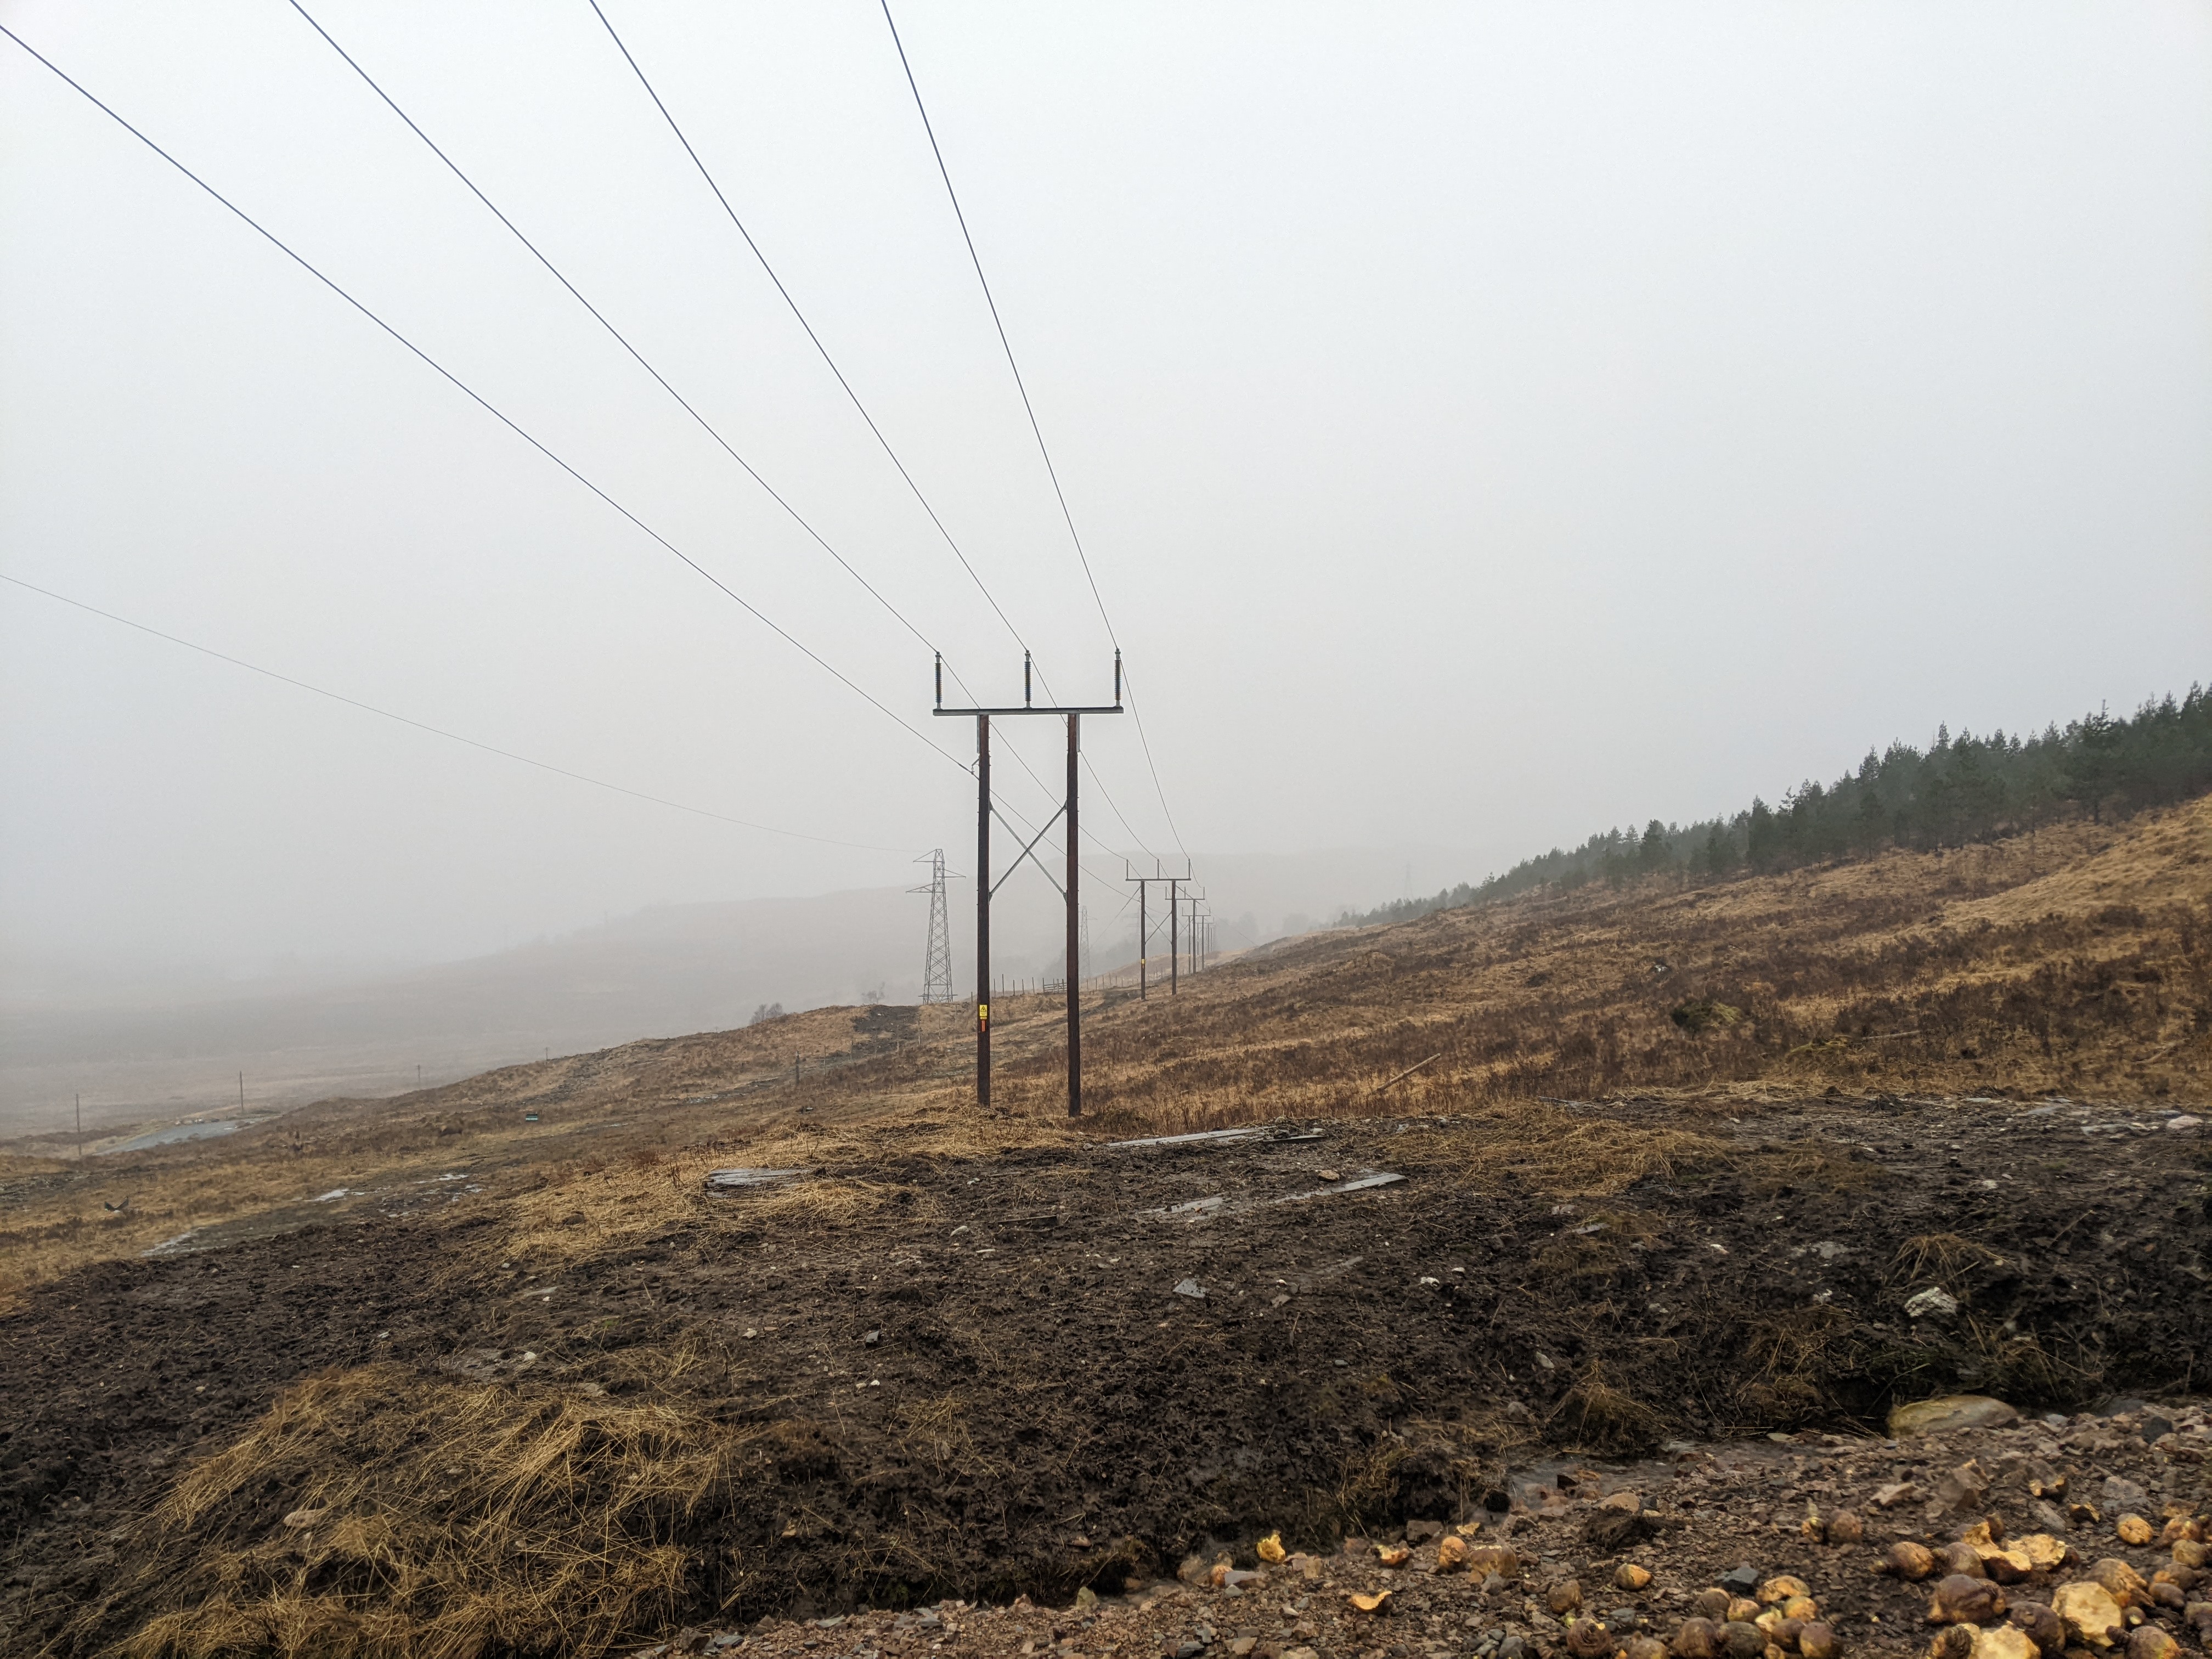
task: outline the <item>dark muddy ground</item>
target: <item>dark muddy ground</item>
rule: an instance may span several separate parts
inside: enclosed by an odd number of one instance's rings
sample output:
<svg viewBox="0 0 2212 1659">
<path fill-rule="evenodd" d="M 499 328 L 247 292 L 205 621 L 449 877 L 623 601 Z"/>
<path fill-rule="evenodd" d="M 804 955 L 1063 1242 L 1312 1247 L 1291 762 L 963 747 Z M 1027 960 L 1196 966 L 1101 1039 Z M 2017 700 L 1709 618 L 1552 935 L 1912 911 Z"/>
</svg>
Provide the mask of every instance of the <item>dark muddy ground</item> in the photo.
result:
<svg viewBox="0 0 2212 1659">
<path fill-rule="evenodd" d="M 0 1325 L 0 1648 L 35 1652 L 143 1566 L 144 1533 L 124 1535 L 195 1455 L 234 1440 L 288 1385 L 312 1373 L 386 1360 L 429 1376 L 503 1377 L 521 1392 L 579 1385 L 689 1401 L 726 1424 L 776 1425 L 775 1446 L 739 1499 L 705 1506 L 678 1527 L 694 1562 L 678 1621 L 965 1597 L 1062 1596 L 1169 1569 L 1190 1551 L 1279 1526 L 1291 1546 L 1332 1550 L 1346 1531 L 1480 1514 L 1540 1442 L 1620 1455 L 1678 1439 L 1875 1426 L 1893 1401 L 1970 1389 L 2039 1410 L 2200 1387 L 2212 1316 L 2205 1140 L 2153 1115 L 1990 1103 L 1807 1104 L 1705 1126 L 1730 1147 L 1607 1199 L 1555 1203 L 1531 1170 L 1469 1181 L 1462 1124 L 1342 1122 L 1181 1147 L 1028 1151 L 978 1161 L 898 1159 L 818 1176 L 875 1182 L 881 1200 L 830 1226 L 758 1210 L 755 1196 L 686 1194 L 658 1237 L 561 1270 L 501 1255 L 499 1193 L 416 1218 L 373 1218 L 87 1271 L 37 1291 Z M 185 1572 L 108 1602 L 63 1644 L 89 1651 L 197 1587 Z M 266 1535 L 298 1495 L 280 1476 L 216 1521 L 244 1540 Z M 1680 1127 L 1671 1109 L 1587 1108 L 1591 1117 Z M 717 1359 L 669 1376 L 656 1358 L 687 1342 Z"/>
</svg>

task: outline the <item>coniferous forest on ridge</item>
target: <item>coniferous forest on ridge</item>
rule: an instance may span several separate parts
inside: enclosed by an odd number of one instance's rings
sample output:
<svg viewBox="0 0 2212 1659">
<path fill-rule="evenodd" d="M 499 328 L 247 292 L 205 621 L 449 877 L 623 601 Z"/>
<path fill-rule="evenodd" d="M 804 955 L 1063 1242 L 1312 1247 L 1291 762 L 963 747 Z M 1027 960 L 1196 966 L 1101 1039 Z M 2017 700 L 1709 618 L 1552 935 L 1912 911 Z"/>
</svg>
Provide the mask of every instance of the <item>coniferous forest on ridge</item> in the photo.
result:
<svg viewBox="0 0 2212 1659">
<path fill-rule="evenodd" d="M 1771 872 L 1899 848 L 1929 850 L 1991 840 L 2077 816 L 2101 822 L 2195 797 L 2212 788 L 2212 691 L 2194 684 L 2185 696 L 2146 702 L 2132 717 L 2094 714 L 2026 738 L 1996 730 L 1982 738 L 1940 727 L 1929 750 L 1895 741 L 1830 784 L 1808 779 L 1771 805 L 1760 798 L 1728 817 L 1603 830 L 1572 849 L 1554 848 L 1483 880 L 1338 917 L 1340 927 L 1401 921 L 1438 910 L 1498 902 L 1548 884 L 1565 891 L 1597 881 L 1615 884 L 1670 871 L 1696 882 Z"/>
</svg>

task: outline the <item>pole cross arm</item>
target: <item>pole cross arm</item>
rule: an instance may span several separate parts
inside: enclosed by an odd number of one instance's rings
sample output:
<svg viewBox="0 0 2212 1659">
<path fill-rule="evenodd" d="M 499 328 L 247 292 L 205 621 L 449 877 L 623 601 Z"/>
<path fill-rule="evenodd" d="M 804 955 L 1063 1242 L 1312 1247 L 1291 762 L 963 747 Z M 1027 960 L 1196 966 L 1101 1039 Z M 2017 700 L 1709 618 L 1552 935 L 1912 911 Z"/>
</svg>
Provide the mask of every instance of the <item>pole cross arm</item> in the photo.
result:
<svg viewBox="0 0 2212 1659">
<path fill-rule="evenodd" d="M 936 708 L 932 711 L 934 715 L 966 717 L 982 716 L 994 717 L 1020 715 L 1117 714 L 1126 711 L 1122 704 L 1088 706 L 1034 706 L 1027 705 L 993 708 Z"/>
<path fill-rule="evenodd" d="M 995 897 L 997 892 L 1018 869 L 1024 857 L 1034 862 L 1052 885 L 1065 896 L 1065 890 L 1041 862 L 1034 857 L 1034 848 L 1042 838 L 1066 811 L 1064 803 L 1045 823 L 1017 857 L 1006 872 L 991 889 L 991 896 Z M 994 806 L 993 814 L 1002 824 L 1006 822 Z"/>
</svg>

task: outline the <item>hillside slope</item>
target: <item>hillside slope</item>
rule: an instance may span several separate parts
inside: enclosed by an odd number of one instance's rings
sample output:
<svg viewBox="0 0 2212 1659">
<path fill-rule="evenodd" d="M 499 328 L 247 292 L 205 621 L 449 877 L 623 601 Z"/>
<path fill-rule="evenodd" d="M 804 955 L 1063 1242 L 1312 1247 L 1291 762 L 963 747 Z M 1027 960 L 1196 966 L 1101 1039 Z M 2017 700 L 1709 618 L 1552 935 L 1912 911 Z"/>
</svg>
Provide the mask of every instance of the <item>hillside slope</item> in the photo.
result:
<svg viewBox="0 0 2212 1659">
<path fill-rule="evenodd" d="M 2212 1079 L 2212 799 L 2111 827 L 2081 824 L 1963 851 L 1911 853 L 1692 888 L 1670 877 L 1617 889 L 1591 887 L 1304 939 L 1188 983 L 1174 1004 L 1116 1005 L 1086 1028 L 1086 1093 L 1121 1116 L 1197 1127 L 1288 1114 L 1436 1110 L 1512 1096 L 1586 1097 L 1634 1091 L 1759 1087 L 1777 1091 L 2081 1093 L 2113 1099 L 2205 1098 Z M 1022 1081 L 1006 1097 L 1041 1112 L 1057 1097 L 1053 1055 L 1007 1069 Z M 1377 1096 L 1389 1079 L 1417 1064 L 1423 1068 Z"/>
</svg>

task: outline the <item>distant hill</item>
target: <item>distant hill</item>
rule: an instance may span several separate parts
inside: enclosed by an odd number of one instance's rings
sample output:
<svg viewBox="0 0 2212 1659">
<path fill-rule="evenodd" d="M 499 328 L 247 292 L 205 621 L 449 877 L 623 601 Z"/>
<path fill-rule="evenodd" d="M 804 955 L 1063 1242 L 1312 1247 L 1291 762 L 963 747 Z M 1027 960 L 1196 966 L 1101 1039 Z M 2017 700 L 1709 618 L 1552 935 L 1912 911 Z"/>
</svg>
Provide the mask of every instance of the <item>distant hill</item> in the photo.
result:
<svg viewBox="0 0 2212 1659">
<path fill-rule="evenodd" d="M 234 1105 L 242 1071 L 248 1107 L 286 1106 L 333 1095 L 384 1096 L 436 1084 L 542 1055 L 587 1052 L 635 1040 L 741 1026 L 764 1004 L 795 1010 L 870 1000 L 911 1003 L 919 996 L 927 900 L 901 887 L 655 908 L 589 928 L 468 960 L 312 985 L 160 998 L 137 988 L 129 999 L 24 1000 L 0 1013 L 0 1136 L 68 1128 L 81 1091 L 88 1129 Z M 1206 856 L 1202 860 L 1224 951 L 1312 928 L 1344 903 L 1402 891 L 1409 868 L 1430 876 L 1461 863 L 1464 855 L 1435 848 Z M 994 967 L 1009 979 L 1058 975 L 1064 945 L 1064 916 L 1055 891 L 1028 871 L 1005 888 L 994 908 Z M 1094 883 L 1084 894 L 1097 969 L 1134 957 L 1136 914 L 1119 864 L 1094 859 Z M 964 996 L 972 969 L 972 890 L 963 879 L 951 891 L 956 987 Z"/>
</svg>

